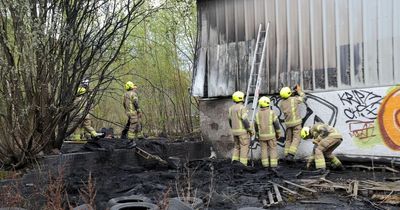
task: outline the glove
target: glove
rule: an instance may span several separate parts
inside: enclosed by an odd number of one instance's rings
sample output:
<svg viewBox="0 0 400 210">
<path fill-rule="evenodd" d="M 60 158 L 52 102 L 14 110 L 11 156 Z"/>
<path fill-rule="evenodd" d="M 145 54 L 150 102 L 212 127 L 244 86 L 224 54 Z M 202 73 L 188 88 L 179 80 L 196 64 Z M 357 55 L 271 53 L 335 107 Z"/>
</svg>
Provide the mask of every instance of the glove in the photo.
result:
<svg viewBox="0 0 400 210">
<path fill-rule="evenodd" d="M 301 92 L 302 90 L 302 89 L 298 83 L 295 87 L 296 92 Z"/>
<path fill-rule="evenodd" d="M 297 85 L 292 88 L 293 90 L 293 95 L 299 95 L 299 92 L 303 91 L 302 90 L 300 86 L 300 85 L 297 84 Z"/>
<path fill-rule="evenodd" d="M 281 134 L 283 133 L 276 133 L 276 138 L 279 139 L 285 137 Z"/>
<path fill-rule="evenodd" d="M 254 134 L 253 130 L 247 130 L 247 132 L 250 136 L 250 137 L 254 135 Z"/>
</svg>

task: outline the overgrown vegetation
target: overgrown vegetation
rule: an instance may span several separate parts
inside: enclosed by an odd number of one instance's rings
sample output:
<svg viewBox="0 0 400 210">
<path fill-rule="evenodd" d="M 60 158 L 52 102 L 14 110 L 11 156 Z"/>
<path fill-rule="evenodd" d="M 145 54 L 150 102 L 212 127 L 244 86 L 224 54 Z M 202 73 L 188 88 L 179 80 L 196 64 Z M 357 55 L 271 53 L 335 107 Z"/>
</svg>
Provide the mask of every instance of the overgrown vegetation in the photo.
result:
<svg viewBox="0 0 400 210">
<path fill-rule="evenodd" d="M 140 104 L 144 113 L 144 127 L 146 132 L 152 135 L 188 134 L 193 132 L 196 125 L 196 102 L 189 94 L 190 80 L 195 49 L 196 25 L 195 0 L 146 1 L 142 0 L 107 0 L 103 1 L 87 0 L 58 0 L 52 1 L 30 0 L 8 0 L 0 2 L 0 163 L 16 168 L 22 167 L 33 159 L 39 152 L 59 148 L 66 137 L 70 135 L 78 125 L 69 126 L 79 109 L 92 113 L 96 119 L 93 126 L 97 129 L 113 126 L 117 132 L 127 121 L 121 104 L 124 84 L 128 79 L 139 85 Z M 85 107 L 74 107 L 75 92 L 84 78 L 90 78 L 90 89 Z"/>
<path fill-rule="evenodd" d="M 126 47 L 128 51 L 118 63 L 125 62 L 116 75 L 116 83 L 111 84 L 104 94 L 104 98 L 96 108 L 95 115 L 101 119 L 106 119 L 106 121 L 97 121 L 96 127 L 103 127 L 120 125 L 120 129 L 125 124 L 127 119 L 121 104 L 124 84 L 128 79 L 138 85 L 138 89 L 141 108 L 144 112 L 144 131 L 151 135 L 176 135 L 192 133 L 198 127 L 197 100 L 190 96 L 191 75 L 194 65 L 194 60 L 196 40 L 196 15 L 195 0 L 189 0 L 181 1 L 175 0 L 166 2 L 163 9 L 142 22 L 128 38 Z"/>
</svg>

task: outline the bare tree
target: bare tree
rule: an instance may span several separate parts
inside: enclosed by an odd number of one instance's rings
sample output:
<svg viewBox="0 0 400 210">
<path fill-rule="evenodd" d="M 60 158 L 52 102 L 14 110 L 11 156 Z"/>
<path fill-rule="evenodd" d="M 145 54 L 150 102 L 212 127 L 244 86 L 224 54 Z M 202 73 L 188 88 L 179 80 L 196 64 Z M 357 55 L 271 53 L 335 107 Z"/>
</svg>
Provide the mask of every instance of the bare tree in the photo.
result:
<svg viewBox="0 0 400 210">
<path fill-rule="evenodd" d="M 145 0 L 2 0 L 0 4 L 0 133 L 0 162 L 20 168 L 38 153 L 48 147 L 60 147 L 64 138 L 73 132 L 77 125 L 68 130 L 68 126 L 78 111 L 73 105 L 76 90 L 84 77 L 91 78 L 91 90 L 86 98 L 87 102 L 85 107 L 79 107 L 87 113 L 93 103 L 99 99 L 102 88 L 108 85 L 117 69 L 114 63 L 123 49 L 126 38 L 137 25 L 157 9 L 147 4 Z"/>
</svg>

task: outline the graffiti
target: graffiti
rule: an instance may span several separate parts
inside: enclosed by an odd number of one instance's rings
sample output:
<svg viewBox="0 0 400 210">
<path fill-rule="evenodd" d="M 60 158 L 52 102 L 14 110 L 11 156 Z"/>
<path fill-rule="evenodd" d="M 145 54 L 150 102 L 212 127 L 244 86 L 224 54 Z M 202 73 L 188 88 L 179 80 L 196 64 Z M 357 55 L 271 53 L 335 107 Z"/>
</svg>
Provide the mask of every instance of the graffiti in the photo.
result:
<svg viewBox="0 0 400 210">
<path fill-rule="evenodd" d="M 383 139 L 386 145 L 390 148 L 394 150 L 400 150 L 400 104 L 399 106 L 400 98 L 400 86 L 390 91 L 385 97 L 379 110 L 377 119 L 379 124 L 379 129 L 381 133 Z"/>
<path fill-rule="evenodd" d="M 376 136 L 374 121 L 366 121 L 350 120 L 352 121 L 348 121 L 349 130 L 350 132 L 350 136 L 355 137 L 361 140 L 367 141 L 370 138 Z"/>
<path fill-rule="evenodd" d="M 311 125 L 317 123 L 323 123 L 328 124 L 332 126 L 336 125 L 338 113 L 338 109 L 335 105 L 324 99 L 314 95 L 308 94 L 305 101 L 305 105 L 300 105 L 300 110 L 302 114 L 302 126 L 306 125 L 304 124 Z M 281 98 L 276 96 L 272 96 L 271 101 L 273 105 L 272 108 L 276 113 L 279 119 L 283 128 L 284 118 L 283 114 L 278 105 L 281 99 Z"/>
<path fill-rule="evenodd" d="M 306 124 L 311 125 L 317 123 L 324 123 L 334 127 L 336 125 L 338 113 L 338 109 L 335 105 L 328 101 L 322 98 L 315 95 L 307 94 L 306 103 L 306 114 L 303 118 L 303 123 L 302 125 Z"/>
<path fill-rule="evenodd" d="M 344 91 L 339 91 L 331 93 L 318 94 L 307 94 L 305 104 L 300 104 L 300 113 L 303 120 L 301 125 L 312 125 L 316 123 L 324 123 L 335 127 L 340 130 L 347 145 L 351 148 L 355 146 L 357 149 L 355 153 L 369 154 L 369 152 L 377 146 L 383 145 L 395 151 L 400 151 L 400 87 L 398 86 L 389 90 L 387 88 L 363 89 Z M 286 131 L 283 114 L 278 105 L 281 100 L 280 96 L 270 96 L 272 105 L 271 107 L 277 115 L 279 119 L 281 130 Z M 278 146 L 283 147 L 285 139 L 285 138 L 278 139 Z M 346 141 L 351 139 L 353 141 Z"/>
<path fill-rule="evenodd" d="M 341 102 L 344 107 L 344 114 L 349 120 L 353 120 L 361 118 L 372 120 L 376 119 L 378 113 L 378 109 L 382 100 L 382 96 L 376 94 L 370 91 L 364 90 L 352 90 L 350 91 L 346 91 L 338 95 Z"/>
<path fill-rule="evenodd" d="M 300 110 L 302 117 L 302 126 L 307 125 L 312 125 L 316 123 L 323 123 L 328 124 L 332 126 L 336 125 L 338 113 L 338 109 L 335 105 L 324 99 L 315 95 L 307 94 L 306 97 L 305 104 L 300 106 Z M 285 132 L 284 119 L 283 113 L 278 105 L 281 99 L 280 97 L 276 96 L 271 96 L 270 98 L 273 105 L 272 108 L 278 116 L 281 129 Z M 283 146 L 285 138 L 279 138 L 278 141 L 278 145 Z"/>
</svg>

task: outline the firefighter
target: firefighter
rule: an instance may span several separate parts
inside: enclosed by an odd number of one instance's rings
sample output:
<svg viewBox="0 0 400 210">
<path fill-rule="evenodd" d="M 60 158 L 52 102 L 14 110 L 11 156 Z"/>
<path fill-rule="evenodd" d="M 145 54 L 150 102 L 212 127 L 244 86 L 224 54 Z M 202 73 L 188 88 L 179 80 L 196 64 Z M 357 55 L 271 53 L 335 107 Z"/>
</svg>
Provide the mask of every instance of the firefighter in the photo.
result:
<svg viewBox="0 0 400 210">
<path fill-rule="evenodd" d="M 268 168 L 266 167 L 276 168 L 278 163 L 277 146 L 277 138 L 281 138 L 281 131 L 279 125 L 278 119 L 274 111 L 270 109 L 270 99 L 264 96 L 260 98 L 258 102 L 260 109 L 256 115 L 255 128 L 256 134 L 258 138 L 261 145 L 261 160 L 263 167 Z"/>
<path fill-rule="evenodd" d="M 139 107 L 138 96 L 136 90 L 137 92 L 137 87 L 133 82 L 129 81 L 124 85 L 127 92 L 125 92 L 123 100 L 123 104 L 126 114 L 128 118 L 127 126 L 128 130 L 127 134 L 127 138 L 132 140 L 135 139 L 143 139 L 143 135 L 141 131 L 141 126 L 140 122 L 141 118 L 141 111 Z"/>
<path fill-rule="evenodd" d="M 85 131 L 90 134 L 91 138 L 95 139 L 102 135 L 101 133 L 97 133 L 93 127 L 91 125 L 91 119 L 89 114 L 87 114 L 84 118 L 83 122 L 76 128 L 71 137 L 70 140 L 75 141 L 80 141 L 84 140 L 81 137 L 84 131 Z M 79 108 L 79 110 L 77 114 L 73 120 L 71 124 L 71 126 L 75 126 L 83 116 L 85 108 L 86 108 L 86 100 L 83 96 L 87 93 L 87 89 L 84 87 L 79 87 L 77 91 L 76 96 L 77 96 L 74 101 L 74 106 L 75 108 Z"/>
<path fill-rule="evenodd" d="M 302 119 L 300 115 L 299 108 L 299 104 L 304 102 L 305 96 L 304 92 L 301 90 L 300 86 L 297 85 L 294 89 L 298 96 L 295 96 L 292 91 L 289 87 L 285 87 L 280 90 L 280 96 L 282 99 L 280 102 L 279 106 L 284 115 L 284 118 L 286 127 L 286 131 L 285 136 L 286 136 L 284 152 L 285 158 L 288 161 L 293 161 L 300 143 L 300 134 Z"/>
<path fill-rule="evenodd" d="M 303 127 L 301 131 L 301 138 L 304 139 L 312 138 L 314 145 L 313 154 L 309 160 L 307 166 L 308 169 L 313 159 L 315 162 L 315 168 L 323 172 L 326 170 L 326 166 L 325 157 L 331 162 L 331 166 L 335 169 L 341 170 L 344 169 L 342 164 L 340 160 L 334 155 L 331 153 L 342 143 L 342 136 L 335 128 L 325 124 L 320 123 L 316 123 L 311 127 Z"/>
<path fill-rule="evenodd" d="M 250 138 L 254 133 L 251 128 L 250 124 L 248 120 L 248 112 L 246 108 L 243 103 L 245 95 L 240 91 L 236 91 L 232 96 L 232 100 L 236 103 L 229 108 L 229 125 L 230 125 L 234 140 L 234 147 L 232 155 L 232 162 L 236 161 L 240 161 L 243 165 L 247 166 L 248 160 L 248 154 L 249 150 Z"/>
</svg>

